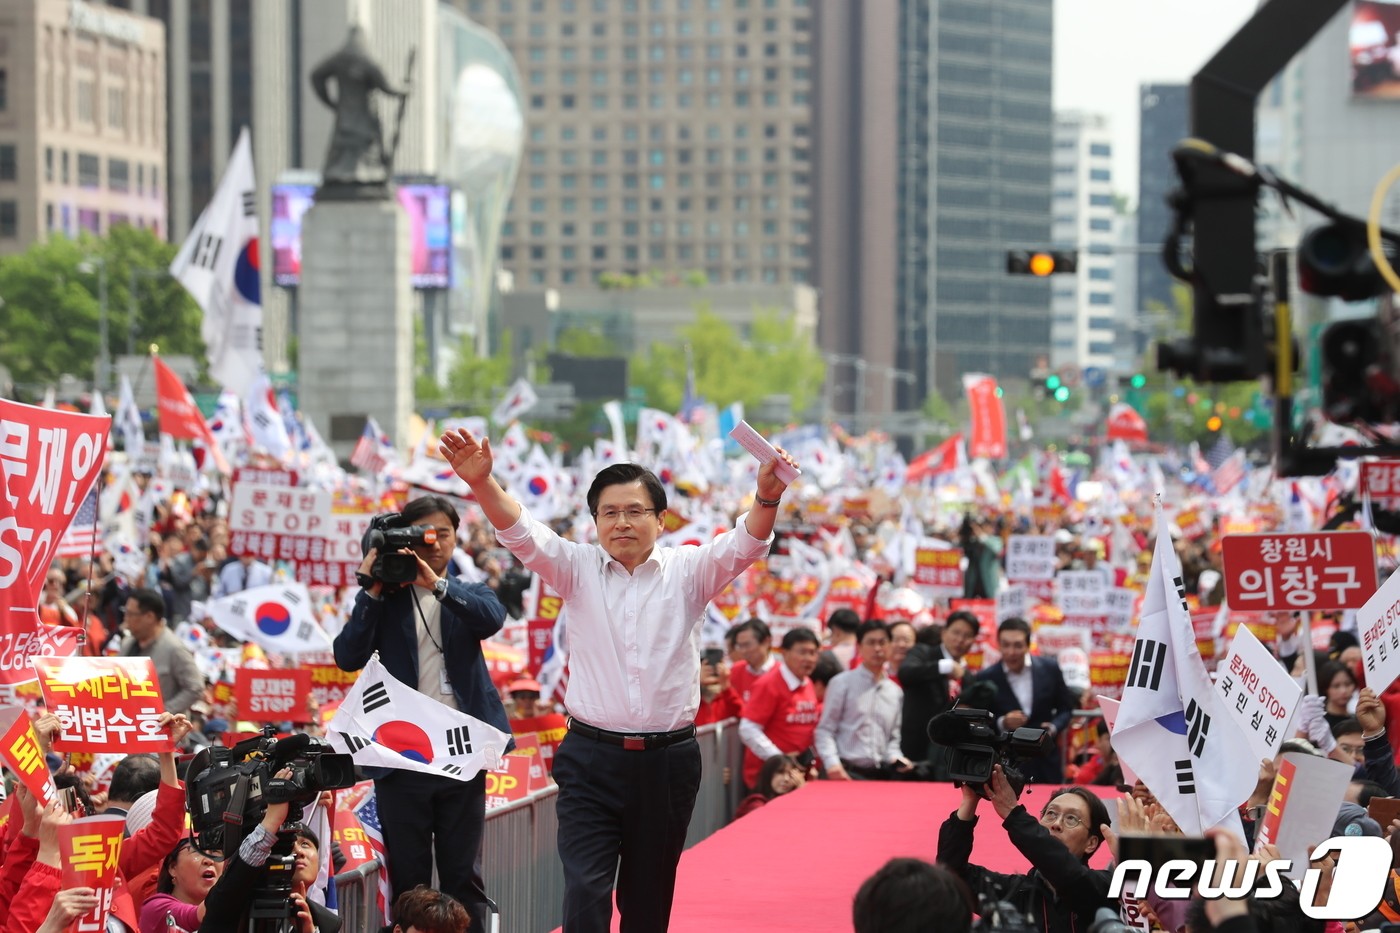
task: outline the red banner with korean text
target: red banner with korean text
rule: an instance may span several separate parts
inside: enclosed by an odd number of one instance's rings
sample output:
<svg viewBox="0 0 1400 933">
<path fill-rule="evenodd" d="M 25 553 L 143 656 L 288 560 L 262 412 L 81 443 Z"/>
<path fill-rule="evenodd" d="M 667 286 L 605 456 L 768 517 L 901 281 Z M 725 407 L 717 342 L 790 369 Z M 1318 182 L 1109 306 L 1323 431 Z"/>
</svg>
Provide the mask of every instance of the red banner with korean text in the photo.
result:
<svg viewBox="0 0 1400 933">
<path fill-rule="evenodd" d="M 1361 463 L 1359 490 L 1363 493 L 1369 494 L 1373 505 L 1389 509 L 1393 509 L 1400 505 L 1400 460 L 1368 460 Z"/>
<path fill-rule="evenodd" d="M 97 906 L 89 913 L 78 918 L 70 929 L 74 933 L 103 933 L 107 928 L 107 921 L 118 879 L 118 864 L 124 837 L 125 817 L 121 815 L 100 815 L 78 819 L 58 827 L 58 838 L 61 868 L 61 883 L 63 888 L 88 887 L 93 889 L 98 899 Z"/>
<path fill-rule="evenodd" d="M 549 776 L 543 760 L 540 743 L 537 735 L 533 733 L 526 733 L 515 736 L 516 747 L 513 753 L 526 756 L 531 760 L 529 774 L 528 791 L 532 792 L 543 789 L 549 784 Z"/>
<path fill-rule="evenodd" d="M 42 579 L 50 566 L 60 540 L 100 474 L 111 425 L 110 418 L 42 408 L 0 399 L 0 637 L 0 686 L 10 686 L 34 680 L 28 661 L 40 650 L 35 634 L 38 630 L 37 601 Z"/>
<path fill-rule="evenodd" d="M 1360 609 L 1377 590 L 1375 545 L 1373 536 L 1365 530 L 1299 533 L 1236 534 L 1225 537 L 1222 542 L 1227 599 L 1230 608 L 1252 611 L 1275 610 L 1327 610 Z"/>
<path fill-rule="evenodd" d="M 961 566 L 962 553 L 959 549 L 948 547 L 942 548 L 921 544 L 915 549 L 914 556 L 915 564 L 912 580 L 914 584 L 943 592 L 961 593 L 964 588 L 963 572 Z"/>
<path fill-rule="evenodd" d="M 0 709 L 0 725 L 5 729 L 0 735 L 0 757 L 42 806 L 46 806 L 58 795 L 29 716 L 22 707 L 5 707 Z"/>
<path fill-rule="evenodd" d="M 53 746 L 59 752 L 74 751 L 123 754 L 172 751 L 174 747 L 169 729 L 158 724 L 164 704 L 153 661 L 149 658 L 131 657 L 110 657 L 94 658 L 74 657 L 70 658 L 39 658 L 34 661 L 46 707 L 60 719 L 61 729 L 55 736 Z"/>
<path fill-rule="evenodd" d="M 536 602 L 535 614 L 528 623 L 528 668 L 532 676 L 538 676 L 546 655 L 553 641 L 553 634 L 563 602 L 562 598 L 543 586 Z"/>
<path fill-rule="evenodd" d="M 311 722 L 307 699 L 310 695 L 312 675 L 310 671 L 297 668 L 262 670 L 239 668 L 236 673 L 235 692 L 236 707 L 240 719 L 263 723 L 279 723 L 283 722 L 304 723 Z"/>
<path fill-rule="evenodd" d="M 332 707 L 338 706 L 355 682 L 359 672 L 347 672 L 340 669 L 329 654 L 324 658 L 314 655 L 305 654 L 300 657 L 300 668 L 309 674 L 309 691 L 313 697 L 317 707 L 323 710 Z"/>
<path fill-rule="evenodd" d="M 548 714 L 510 720 L 511 731 L 517 738 L 517 748 L 519 744 L 519 737 L 526 734 L 533 734 L 537 737 L 541 753 L 547 772 L 552 773 L 553 757 L 559 745 L 567 733 L 567 722 L 565 717 L 557 712 Z"/>
<path fill-rule="evenodd" d="M 969 402 L 971 428 L 967 454 L 971 458 L 1001 459 L 1007 457 L 1005 414 L 996 379 L 989 375 L 977 373 L 963 374 L 964 390 Z"/>
<path fill-rule="evenodd" d="M 499 769 L 486 771 L 486 810 L 491 810 L 525 798 L 530 791 L 530 767 L 533 757 L 512 752 L 501 758 Z"/>
</svg>

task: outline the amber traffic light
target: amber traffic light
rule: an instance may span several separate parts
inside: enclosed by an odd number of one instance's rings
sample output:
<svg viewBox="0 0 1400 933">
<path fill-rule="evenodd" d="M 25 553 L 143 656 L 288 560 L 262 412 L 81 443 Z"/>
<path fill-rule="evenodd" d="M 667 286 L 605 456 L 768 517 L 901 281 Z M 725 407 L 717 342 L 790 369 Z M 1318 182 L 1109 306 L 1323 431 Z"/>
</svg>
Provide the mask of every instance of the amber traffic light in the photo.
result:
<svg viewBox="0 0 1400 933">
<path fill-rule="evenodd" d="M 1039 277 L 1043 277 L 1059 273 L 1074 273 L 1077 269 L 1077 251 L 1069 250 L 1058 251 L 1054 250 L 1037 251 L 1023 250 L 1009 250 L 1006 257 L 1006 269 L 1008 274 L 1033 275 Z"/>
</svg>

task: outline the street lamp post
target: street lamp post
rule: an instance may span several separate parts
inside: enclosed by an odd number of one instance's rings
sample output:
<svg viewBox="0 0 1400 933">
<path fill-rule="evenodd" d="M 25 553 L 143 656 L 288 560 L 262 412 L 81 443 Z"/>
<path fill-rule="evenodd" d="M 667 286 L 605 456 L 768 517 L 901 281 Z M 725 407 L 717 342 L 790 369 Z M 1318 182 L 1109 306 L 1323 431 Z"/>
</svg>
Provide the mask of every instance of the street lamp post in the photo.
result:
<svg viewBox="0 0 1400 933">
<path fill-rule="evenodd" d="M 79 271 L 90 275 L 95 269 L 98 275 L 99 301 L 99 355 L 95 389 L 104 394 L 110 386 L 111 362 L 109 340 L 108 304 L 107 293 L 107 263 L 104 257 L 96 256 L 86 258 L 78 267 Z"/>
</svg>

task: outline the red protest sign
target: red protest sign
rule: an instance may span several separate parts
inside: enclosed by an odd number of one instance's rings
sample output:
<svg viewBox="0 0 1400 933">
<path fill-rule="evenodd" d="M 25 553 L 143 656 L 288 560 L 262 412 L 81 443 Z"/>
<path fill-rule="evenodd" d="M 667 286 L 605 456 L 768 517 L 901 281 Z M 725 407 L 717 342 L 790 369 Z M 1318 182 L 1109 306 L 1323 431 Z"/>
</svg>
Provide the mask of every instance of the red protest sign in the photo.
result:
<svg viewBox="0 0 1400 933">
<path fill-rule="evenodd" d="M 557 712 L 532 717 L 512 719 L 510 725 L 512 732 L 516 737 L 518 748 L 523 735 L 532 734 L 537 738 L 541 754 L 547 773 L 552 773 L 553 758 L 558 747 L 567 733 L 567 722 L 565 717 Z"/>
<path fill-rule="evenodd" d="M 531 756 L 523 755 L 512 752 L 502 757 L 499 769 L 486 772 L 486 809 L 490 810 L 525 798 L 529 792 Z"/>
<path fill-rule="evenodd" d="M 56 787 L 49 771 L 30 718 L 22 708 L 8 707 L 0 710 L 0 725 L 5 725 L 4 732 L 0 736 L 0 757 L 42 806 L 46 806 L 57 796 Z"/>
<path fill-rule="evenodd" d="M 528 788 L 530 792 L 543 789 L 548 783 L 548 773 L 543 760 L 542 749 L 537 735 L 533 733 L 515 734 L 516 749 L 514 753 L 529 756 L 530 762 Z"/>
<path fill-rule="evenodd" d="M 1253 611 L 1268 610 L 1336 610 L 1361 608 L 1377 588 L 1374 537 L 1367 531 L 1337 531 L 1333 532 L 1245 534 L 1230 535 L 1223 538 L 1223 559 L 1227 598 L 1230 608 Z"/>
<path fill-rule="evenodd" d="M 299 669 L 256 670 L 240 667 L 236 673 L 235 697 L 239 718 L 255 722 L 286 722 L 303 723 L 311 721 L 306 700 L 311 691 L 311 671 Z"/>
<path fill-rule="evenodd" d="M 82 751 L 98 753 L 166 752 L 174 749 L 169 729 L 158 724 L 164 705 L 153 661 L 148 658 L 41 658 L 34 660 L 45 704 L 60 720 L 61 729 L 53 741 L 55 751 Z"/>
<path fill-rule="evenodd" d="M 92 912 L 79 918 L 71 929 L 76 933 L 98 933 L 107 929 L 106 924 L 118 878 L 118 864 L 125 831 L 125 817 L 118 815 L 101 815 L 81 818 L 57 827 L 61 866 L 61 883 L 63 888 L 92 887 L 98 896 L 98 903 Z"/>
<path fill-rule="evenodd" d="M 32 592 L 38 592 L 62 536 L 100 474 L 111 424 L 110 418 L 35 407 L 0 398 L 0 468 L 6 476 L 6 511 L 0 513 L 0 518 L 13 517 L 15 524 L 7 527 L 0 521 L 0 587 L 6 586 L 6 567 L 25 555 L 24 573 Z"/>
<path fill-rule="evenodd" d="M 356 680 L 359 672 L 347 672 L 340 669 L 333 661 L 308 663 L 303 660 L 299 668 L 307 672 L 309 679 L 309 690 L 314 698 L 317 707 L 324 708 L 337 705 L 342 701 Z"/>
<path fill-rule="evenodd" d="M 1361 463 L 1359 490 L 1364 494 L 1369 494 L 1373 504 L 1389 508 L 1400 504 L 1400 460 L 1368 460 Z"/>
<path fill-rule="evenodd" d="M 962 553 L 959 549 L 921 546 L 915 549 L 915 566 L 912 579 L 915 584 L 939 589 L 962 592 L 964 585 L 961 565 Z"/>
</svg>

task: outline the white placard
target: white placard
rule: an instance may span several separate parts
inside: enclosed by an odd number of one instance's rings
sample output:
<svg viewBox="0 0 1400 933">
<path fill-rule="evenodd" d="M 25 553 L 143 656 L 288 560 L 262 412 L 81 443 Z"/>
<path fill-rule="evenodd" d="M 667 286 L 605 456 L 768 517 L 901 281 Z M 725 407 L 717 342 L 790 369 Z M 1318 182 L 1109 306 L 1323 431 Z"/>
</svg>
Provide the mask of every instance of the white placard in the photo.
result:
<svg viewBox="0 0 1400 933">
<path fill-rule="evenodd" d="M 331 493 L 325 490 L 246 483 L 238 483 L 234 485 L 229 518 L 229 532 L 253 532 L 261 534 L 295 535 L 320 537 L 325 535 L 330 524 L 331 506 Z"/>
<path fill-rule="evenodd" d="M 1050 536 L 1013 535 L 1008 538 L 1005 561 L 1007 579 L 1012 581 L 1025 580 L 1050 580 L 1054 578 L 1056 569 L 1056 559 L 1054 539 Z"/>
<path fill-rule="evenodd" d="M 1105 601 L 1105 594 L 1108 588 L 1105 575 L 1096 570 L 1085 571 L 1062 571 L 1055 577 L 1058 591 L 1058 606 L 1066 616 L 1103 616 L 1106 610 Z"/>
<path fill-rule="evenodd" d="M 1394 572 L 1357 612 L 1357 634 L 1361 641 L 1365 660 L 1366 680 L 1379 694 L 1400 675 L 1400 572 Z"/>
<path fill-rule="evenodd" d="M 1224 660 L 1217 667 L 1216 689 L 1221 693 L 1221 707 L 1234 719 L 1250 744 L 1256 759 L 1273 758 L 1284 740 L 1290 737 L 1302 690 L 1268 650 L 1246 626 L 1240 624 Z"/>
<path fill-rule="evenodd" d="M 1255 852 L 1263 844 L 1271 843 L 1277 847 L 1282 858 L 1291 860 L 1292 866 L 1285 876 L 1295 880 L 1301 879 L 1309 864 L 1310 851 L 1317 843 L 1330 837 L 1341 804 L 1354 772 L 1353 766 L 1335 760 L 1301 752 L 1291 752 L 1282 756 L 1274 786 L 1270 794 L 1266 813 L 1256 833 Z"/>
</svg>

